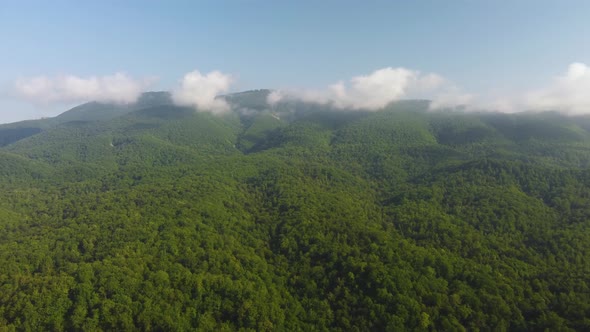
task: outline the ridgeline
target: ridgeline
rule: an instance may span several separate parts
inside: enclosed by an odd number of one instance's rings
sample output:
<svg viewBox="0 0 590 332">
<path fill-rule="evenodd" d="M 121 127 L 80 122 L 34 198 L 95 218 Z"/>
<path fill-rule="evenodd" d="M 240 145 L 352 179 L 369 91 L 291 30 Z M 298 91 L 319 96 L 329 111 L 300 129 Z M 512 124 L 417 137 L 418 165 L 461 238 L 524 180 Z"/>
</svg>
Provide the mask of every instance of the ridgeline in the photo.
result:
<svg viewBox="0 0 590 332">
<path fill-rule="evenodd" d="M 291 101 L 267 105 L 268 89 L 224 96 L 233 111 L 220 115 L 174 106 L 167 93 L 145 93 L 136 104 L 122 106 L 94 103 L 83 104 L 54 118 L 0 125 L 0 326 L 21 331 L 81 330 L 326 331 L 434 331 L 531 331 L 590 330 L 590 116 L 569 117 L 553 112 L 508 114 L 495 113 L 429 112 L 427 101 L 398 101 L 378 112 L 342 111 L 323 105 Z"/>
</svg>

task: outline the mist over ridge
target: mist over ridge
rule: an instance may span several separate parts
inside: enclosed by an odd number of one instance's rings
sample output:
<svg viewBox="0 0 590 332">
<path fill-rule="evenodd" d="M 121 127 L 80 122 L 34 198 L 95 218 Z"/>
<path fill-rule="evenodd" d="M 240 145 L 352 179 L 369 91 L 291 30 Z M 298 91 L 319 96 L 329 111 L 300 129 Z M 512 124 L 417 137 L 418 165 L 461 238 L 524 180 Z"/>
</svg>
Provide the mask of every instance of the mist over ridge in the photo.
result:
<svg viewBox="0 0 590 332">
<path fill-rule="evenodd" d="M 460 88 L 446 78 L 434 73 L 425 73 L 401 67 L 394 68 L 389 67 L 376 70 L 366 75 L 355 76 L 349 80 L 336 82 L 323 89 L 295 89 L 287 88 L 273 89 L 268 96 L 267 102 L 272 105 L 282 100 L 295 100 L 328 105 L 334 109 L 376 111 L 380 110 L 392 102 L 405 99 L 429 99 L 431 110 L 457 108 L 469 111 L 493 111 L 511 113 L 526 111 L 557 111 L 565 114 L 580 115 L 590 113 L 590 98 L 586 92 L 590 87 L 590 68 L 582 63 L 572 63 L 564 74 L 557 76 L 550 82 L 528 91 L 514 91 L 507 95 L 490 95 L 469 93 L 467 88 Z M 156 82 L 157 78 L 134 79 L 122 73 L 118 73 L 111 76 L 83 78 L 69 75 L 52 78 L 42 76 L 16 80 L 13 93 L 14 97 L 30 101 L 37 105 L 54 104 L 77 101 L 94 101 L 107 103 L 132 104 L 138 99 L 142 90 Z M 198 111 L 207 111 L 215 113 L 223 113 L 230 110 L 229 106 L 219 95 L 228 93 L 237 81 L 234 76 L 218 71 L 202 74 L 196 70 L 185 75 L 171 91 L 172 100 L 176 105 L 193 107 Z"/>
</svg>

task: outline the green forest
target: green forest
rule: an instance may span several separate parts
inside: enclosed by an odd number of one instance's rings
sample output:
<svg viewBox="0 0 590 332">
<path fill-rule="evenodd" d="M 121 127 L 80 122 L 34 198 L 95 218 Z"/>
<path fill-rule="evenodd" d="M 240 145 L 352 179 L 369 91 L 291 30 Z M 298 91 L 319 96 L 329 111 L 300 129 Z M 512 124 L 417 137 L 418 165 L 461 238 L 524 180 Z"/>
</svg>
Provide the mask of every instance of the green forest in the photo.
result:
<svg viewBox="0 0 590 332">
<path fill-rule="evenodd" d="M 224 96 L 233 111 L 218 115 L 172 105 L 167 93 L 146 93 L 133 105 L 83 104 L 54 118 L 0 125 L 0 331 L 191 331 L 590 331 L 590 116 L 565 116 L 554 112 L 505 114 L 451 110 L 429 111 L 429 101 L 398 101 L 377 112 L 335 109 L 331 106 L 293 101 L 267 105 L 267 89 Z"/>
</svg>

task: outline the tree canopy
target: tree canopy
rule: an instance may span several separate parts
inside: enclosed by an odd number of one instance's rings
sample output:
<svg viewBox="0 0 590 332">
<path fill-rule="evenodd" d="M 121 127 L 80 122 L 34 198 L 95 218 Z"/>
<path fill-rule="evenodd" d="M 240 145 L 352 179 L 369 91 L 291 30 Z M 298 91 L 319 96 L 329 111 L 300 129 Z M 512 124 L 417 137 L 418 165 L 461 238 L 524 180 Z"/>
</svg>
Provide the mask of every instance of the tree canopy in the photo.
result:
<svg viewBox="0 0 590 332">
<path fill-rule="evenodd" d="M 10 330 L 86 330 L 345 331 L 393 331 L 590 330 L 590 117 L 566 117 L 555 113 L 516 114 L 429 112 L 424 101 L 396 102 L 380 112 L 338 111 L 328 106 L 290 102 L 270 107 L 263 102 L 268 90 L 227 96 L 235 110 L 222 116 L 171 106 L 163 95 L 143 99 L 143 104 L 90 116 L 73 111 L 45 126 L 0 126 L 0 221 L 0 325 Z"/>
</svg>

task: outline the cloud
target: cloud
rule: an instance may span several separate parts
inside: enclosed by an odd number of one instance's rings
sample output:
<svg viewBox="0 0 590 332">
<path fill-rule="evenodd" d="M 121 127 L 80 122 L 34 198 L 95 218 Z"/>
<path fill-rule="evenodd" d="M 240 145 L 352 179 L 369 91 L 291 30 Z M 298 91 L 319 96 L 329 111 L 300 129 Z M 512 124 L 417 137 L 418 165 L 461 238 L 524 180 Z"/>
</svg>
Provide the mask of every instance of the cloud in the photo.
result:
<svg viewBox="0 0 590 332">
<path fill-rule="evenodd" d="M 554 110 L 569 114 L 590 114 L 590 66 L 583 63 L 571 63 L 565 72 L 539 88 L 497 95 L 491 94 L 471 94 L 464 91 L 442 76 L 401 67 L 388 67 L 332 84 L 323 89 L 277 90 L 269 94 L 267 100 L 271 105 L 284 100 L 294 99 L 330 105 L 336 108 L 346 109 L 379 110 L 396 100 L 405 99 L 431 99 L 430 108 L 434 110 L 459 106 L 466 110 L 482 110 L 508 112 Z M 112 75 L 83 77 L 72 75 L 63 75 L 54 77 L 42 76 L 18 79 L 10 89 L 14 94 L 22 99 L 41 105 L 82 102 L 94 100 L 103 102 L 126 103 L 134 102 L 137 98 L 154 80 L 150 79 L 134 79 L 123 73 L 117 73 Z M 229 104 L 218 95 L 228 92 L 234 80 L 231 76 L 218 71 L 203 74 L 196 70 L 185 75 L 181 80 L 177 88 L 172 90 L 172 98 L 176 105 L 193 107 L 200 111 L 208 111 L 214 113 L 222 113 L 230 109 Z"/>
<path fill-rule="evenodd" d="M 495 94 L 472 94 L 464 91 L 445 78 L 435 74 L 423 74 L 419 71 L 403 68 L 383 68 L 366 75 L 354 77 L 347 81 L 340 81 L 321 90 L 283 90 L 275 91 L 269 95 L 267 100 L 271 105 L 286 99 L 294 99 L 331 105 L 338 108 L 349 109 L 380 110 L 390 102 L 401 99 L 431 99 L 430 109 L 432 110 L 462 106 L 463 110 L 472 111 L 479 110 L 509 112 L 553 110 L 568 114 L 590 114 L 590 66 L 583 63 L 571 63 L 565 73 L 555 78 L 543 87 L 539 88 L 499 95 Z"/>
<path fill-rule="evenodd" d="M 461 93 L 447 80 L 436 74 L 423 74 L 418 71 L 402 68 L 387 67 L 375 71 L 367 75 L 357 76 L 346 82 L 341 81 L 331 85 L 323 90 L 290 90 L 276 91 L 270 94 L 267 100 L 271 104 L 287 98 L 300 99 L 304 101 L 331 104 L 335 107 L 347 109 L 377 110 L 396 100 L 408 98 L 422 98 L 435 99 L 440 97 L 440 101 L 437 105 L 442 106 L 452 102 L 466 102 L 470 96 Z"/>
<path fill-rule="evenodd" d="M 566 114 L 574 115 L 589 114 L 590 108 L 590 67 L 582 63 L 571 63 L 565 73 L 556 77 L 550 82 L 543 87 L 497 95 L 489 94 L 469 95 L 471 98 L 466 98 L 467 110 L 478 110 L 495 111 L 507 113 L 512 113 L 526 111 L 557 111 Z"/>
<path fill-rule="evenodd" d="M 590 67 L 583 63 L 573 63 L 569 65 L 566 73 L 554 79 L 552 83 L 546 87 L 525 93 L 521 102 L 525 107 L 535 110 L 555 110 L 570 114 L 583 114 L 590 113 Z"/>
<path fill-rule="evenodd" d="M 288 97 L 288 95 L 284 92 L 280 90 L 273 90 L 267 97 L 267 103 L 271 105 L 274 105 L 282 100 L 289 98 Z"/>
<path fill-rule="evenodd" d="M 459 106 L 467 106 L 472 104 L 475 100 L 475 96 L 471 94 L 463 92 L 457 88 L 452 87 L 444 91 L 437 94 L 433 97 L 429 106 L 429 110 L 436 110 L 448 108 L 453 108 Z"/>
<path fill-rule="evenodd" d="M 117 74 L 98 77 L 94 76 L 84 78 L 73 75 L 64 75 L 55 77 L 39 76 L 31 78 L 24 78 L 16 81 L 14 87 L 17 96 L 37 104 L 64 103 L 91 101 L 122 103 L 131 103 L 136 101 L 138 97 L 145 88 L 153 83 L 153 79 L 139 80 L 134 79 L 123 73 L 115 73 Z"/>
<path fill-rule="evenodd" d="M 226 101 L 220 98 L 216 98 L 219 94 L 227 92 L 233 82 L 233 78 L 229 75 L 224 74 L 218 71 L 213 71 L 205 75 L 201 74 L 198 70 L 186 74 L 181 81 L 179 87 L 172 91 L 172 97 L 175 104 L 182 106 L 189 106 L 194 107 L 199 111 L 209 111 L 216 114 L 228 111 L 230 107 Z"/>
</svg>

